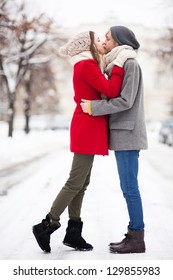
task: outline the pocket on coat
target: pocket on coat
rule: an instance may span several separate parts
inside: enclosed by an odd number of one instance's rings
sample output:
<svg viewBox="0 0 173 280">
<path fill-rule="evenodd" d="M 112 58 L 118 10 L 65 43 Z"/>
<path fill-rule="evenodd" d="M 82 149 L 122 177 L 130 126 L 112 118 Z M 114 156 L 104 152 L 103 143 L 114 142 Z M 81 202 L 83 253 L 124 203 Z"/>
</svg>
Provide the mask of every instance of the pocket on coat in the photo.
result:
<svg viewBox="0 0 173 280">
<path fill-rule="evenodd" d="M 110 124 L 110 129 L 114 129 L 125 130 L 133 130 L 135 125 L 135 122 L 133 121 L 126 121 L 116 122 L 116 121 Z"/>
</svg>

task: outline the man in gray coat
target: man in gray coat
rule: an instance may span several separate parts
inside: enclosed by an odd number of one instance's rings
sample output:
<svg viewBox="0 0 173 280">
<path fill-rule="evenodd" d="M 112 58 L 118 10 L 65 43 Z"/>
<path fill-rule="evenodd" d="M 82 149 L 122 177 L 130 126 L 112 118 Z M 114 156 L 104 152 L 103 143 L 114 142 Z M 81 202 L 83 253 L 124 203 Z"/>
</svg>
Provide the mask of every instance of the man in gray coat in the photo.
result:
<svg viewBox="0 0 173 280">
<path fill-rule="evenodd" d="M 141 69 L 136 59 L 129 59 L 123 64 L 123 54 L 120 62 L 120 66 L 124 64 L 124 68 L 125 72 L 121 92 L 118 98 L 93 101 L 88 101 L 84 100 L 81 104 L 83 111 L 94 116 L 103 115 L 109 115 L 109 149 L 114 150 L 120 182 L 121 190 L 126 201 L 129 217 L 128 231 L 123 240 L 117 243 L 110 243 L 110 251 L 113 253 L 141 253 L 145 252 L 144 232 L 143 208 L 138 182 L 138 161 L 140 150 L 147 149 L 147 138 L 144 111 L 143 90 L 143 82 Z M 106 34 L 106 39 L 104 43 L 105 50 L 107 54 L 105 55 L 106 61 L 106 73 L 109 75 L 116 59 L 118 53 L 119 53 L 127 46 L 137 51 L 140 46 L 133 32 L 125 26 L 113 26 Z"/>
</svg>

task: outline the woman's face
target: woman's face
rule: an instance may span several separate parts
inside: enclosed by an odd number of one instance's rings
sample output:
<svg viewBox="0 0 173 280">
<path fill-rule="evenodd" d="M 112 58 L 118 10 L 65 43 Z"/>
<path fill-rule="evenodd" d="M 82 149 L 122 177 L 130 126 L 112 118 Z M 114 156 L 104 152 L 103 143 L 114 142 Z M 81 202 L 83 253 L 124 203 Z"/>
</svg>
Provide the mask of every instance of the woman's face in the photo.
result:
<svg viewBox="0 0 173 280">
<path fill-rule="evenodd" d="M 98 52 L 98 53 L 102 55 L 105 54 L 105 49 L 103 45 L 103 41 L 102 43 L 100 39 L 97 35 L 98 34 L 94 34 L 94 44 L 96 48 L 96 49 Z"/>
</svg>

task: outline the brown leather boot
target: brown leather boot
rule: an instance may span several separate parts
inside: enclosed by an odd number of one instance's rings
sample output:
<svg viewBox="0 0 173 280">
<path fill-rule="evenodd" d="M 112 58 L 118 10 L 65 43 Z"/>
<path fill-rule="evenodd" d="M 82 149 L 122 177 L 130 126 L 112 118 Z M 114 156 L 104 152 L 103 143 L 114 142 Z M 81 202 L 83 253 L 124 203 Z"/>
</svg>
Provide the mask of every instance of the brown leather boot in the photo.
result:
<svg viewBox="0 0 173 280">
<path fill-rule="evenodd" d="M 109 243 L 109 245 L 110 247 L 120 245 L 125 242 L 128 237 L 128 233 L 123 235 L 126 237 L 121 241 L 119 242 L 113 242 Z"/>
<path fill-rule="evenodd" d="M 133 231 L 135 230 L 129 230 L 126 236 L 123 241 L 116 245 L 111 245 L 110 248 L 110 252 L 113 253 L 123 253 L 121 254 L 130 253 L 144 253 L 145 251 L 144 233 L 144 230 L 139 230 Z"/>
</svg>

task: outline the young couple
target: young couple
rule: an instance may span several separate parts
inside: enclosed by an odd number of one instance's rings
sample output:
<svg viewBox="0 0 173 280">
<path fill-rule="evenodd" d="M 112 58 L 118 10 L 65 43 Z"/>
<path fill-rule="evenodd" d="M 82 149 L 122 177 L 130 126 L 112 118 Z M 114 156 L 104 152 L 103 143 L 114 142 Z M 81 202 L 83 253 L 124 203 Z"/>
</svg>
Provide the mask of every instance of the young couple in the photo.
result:
<svg viewBox="0 0 173 280">
<path fill-rule="evenodd" d="M 87 186 L 89 185 L 92 167 L 94 159 L 94 155 L 108 155 L 108 149 L 114 150 L 118 171 L 122 193 L 126 201 L 129 217 L 129 223 L 127 227 L 127 232 L 124 239 L 120 242 L 109 244 L 110 252 L 115 253 L 141 253 L 145 252 L 143 209 L 138 183 L 138 161 L 140 150 L 147 149 L 147 141 L 144 112 L 142 75 L 140 67 L 136 59 L 137 51 L 140 46 L 134 34 L 129 28 L 122 26 L 112 26 L 105 36 L 105 41 L 101 42 L 97 35 L 93 31 L 83 32 L 77 35 L 64 46 L 60 48 L 60 54 L 65 57 L 71 57 L 74 64 L 73 73 L 74 100 L 76 104 L 71 123 L 70 132 L 70 150 L 74 153 L 72 165 L 69 177 L 65 184 L 55 199 L 48 213 L 41 223 L 33 226 L 33 233 L 41 249 L 46 252 L 50 252 L 50 235 L 60 227 L 60 217 L 64 210 L 68 207 L 69 220 L 64 239 L 62 244 L 80 250 L 92 250 L 93 246 L 85 241 L 82 235 L 83 222 L 81 219 L 81 209 L 84 196 Z M 109 122 L 108 124 L 105 115 L 109 115 Z M 108 98 L 101 98 L 103 94 Z M 109 127 L 109 136 L 107 127 Z M 108 79 L 105 76 L 107 73 Z"/>
</svg>

